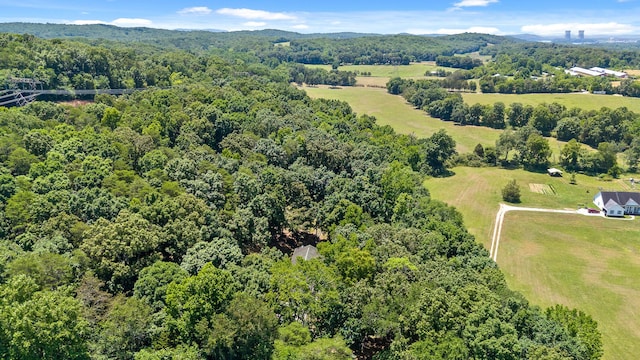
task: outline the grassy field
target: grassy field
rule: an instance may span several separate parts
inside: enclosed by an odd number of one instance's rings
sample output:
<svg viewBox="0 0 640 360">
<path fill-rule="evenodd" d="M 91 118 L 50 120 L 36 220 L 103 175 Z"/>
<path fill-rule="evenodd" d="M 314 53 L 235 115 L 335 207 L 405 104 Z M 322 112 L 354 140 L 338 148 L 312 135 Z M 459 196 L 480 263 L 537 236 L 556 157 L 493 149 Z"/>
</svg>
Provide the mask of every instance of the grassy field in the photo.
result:
<svg viewBox="0 0 640 360">
<path fill-rule="evenodd" d="M 640 350 L 640 254 L 640 242 L 638 238 L 640 231 L 640 220 L 628 221 L 595 218 L 576 215 L 513 212 L 506 215 L 498 262 L 505 274 L 510 287 L 521 292 L 534 304 L 545 307 L 560 303 L 573 308 L 578 308 L 589 314 L 597 321 L 602 334 L 605 353 L 604 360 L 636 359 Z"/>
<path fill-rule="evenodd" d="M 637 237 L 640 232 L 640 219 L 633 221 L 610 220 L 585 216 L 510 212 L 506 215 L 498 260 L 511 288 L 523 292 L 532 303 L 544 307 L 559 303 L 584 310 L 598 321 L 603 334 L 606 352 L 605 359 L 636 359 L 631 355 L 640 352 L 640 310 L 640 281 L 640 242 Z M 521 189 L 521 206 L 563 209 L 574 209 L 584 206 L 593 207 L 592 198 L 601 188 L 607 190 L 631 190 L 629 182 L 621 179 L 606 181 L 578 174 L 577 185 L 570 184 L 568 176 L 558 178 L 532 172 L 491 168 L 471 168 L 457 167 L 453 177 L 428 179 L 425 184 L 434 198 L 443 200 L 457 208 L 462 213 L 469 231 L 488 249 L 490 245 L 494 219 L 501 200 L 501 189 L 510 179 L 515 179 Z M 553 189 L 545 194 L 531 191 L 530 184 Z"/>
<path fill-rule="evenodd" d="M 640 112 L 640 98 L 636 98 L 608 95 L 578 94 L 579 93 L 561 94 L 524 94 L 520 95 L 512 94 L 493 94 L 471 93 L 464 93 L 462 96 L 467 104 L 472 105 L 476 103 L 484 104 L 493 104 L 497 102 L 502 102 L 508 106 L 512 103 L 517 102 L 534 106 L 541 103 L 549 103 L 556 102 L 564 105 L 568 108 L 576 107 L 588 110 L 597 110 L 603 107 L 616 108 L 625 106 L 630 110 L 636 112 Z"/>
<path fill-rule="evenodd" d="M 501 131 L 482 127 L 466 126 L 467 127 L 457 126 L 450 122 L 445 122 L 431 117 L 423 111 L 415 109 L 407 103 L 402 97 L 388 94 L 385 89 L 361 87 L 346 87 L 338 89 L 331 89 L 327 87 L 305 87 L 304 90 L 313 98 L 319 98 L 336 99 L 348 102 L 356 113 L 375 116 L 379 125 L 390 125 L 398 132 L 404 134 L 413 134 L 418 137 L 428 137 L 440 129 L 444 129 L 456 140 L 458 152 L 471 152 L 478 143 L 485 145 L 494 145 Z"/>
<path fill-rule="evenodd" d="M 425 181 L 425 185 L 434 198 L 442 200 L 455 207 L 463 214 L 466 226 L 473 235 L 489 250 L 495 215 L 502 201 L 501 190 L 508 181 L 515 179 L 521 190 L 521 202 L 518 206 L 551 208 L 558 209 L 576 209 L 584 206 L 593 207 L 592 198 L 601 190 L 631 190 L 628 177 L 606 181 L 580 174 L 576 174 L 577 185 L 569 184 L 570 176 L 558 177 L 551 177 L 545 173 L 534 173 L 519 169 L 512 170 L 488 167 L 482 168 L 458 167 L 451 169 L 456 175 L 445 178 L 432 178 Z M 540 184 L 547 185 L 555 192 L 551 194 L 543 194 L 531 191 L 529 184 Z"/>
<path fill-rule="evenodd" d="M 423 77 L 427 71 L 433 71 L 437 69 L 443 69 L 447 71 L 455 71 L 456 69 L 438 66 L 433 61 L 429 62 L 412 63 L 409 65 L 347 65 L 339 66 L 338 70 L 342 71 L 363 72 L 370 72 L 372 77 L 381 77 L 385 78 L 400 77 L 404 78 L 411 77 Z M 331 65 L 304 65 L 311 68 L 321 68 L 327 70 L 331 70 Z"/>
<path fill-rule="evenodd" d="M 458 70 L 453 68 L 437 66 L 434 61 L 426 62 L 412 63 L 409 65 L 348 65 L 340 66 L 338 69 L 342 71 L 364 72 L 368 72 L 372 75 L 366 76 L 356 76 L 357 85 L 370 86 L 380 86 L 385 87 L 387 82 L 393 77 L 397 77 L 417 79 L 422 79 L 435 78 L 430 76 L 424 76 L 429 71 L 433 71 L 439 69 L 452 72 Z M 327 70 L 331 70 L 331 65 L 304 65 L 311 68 L 321 68 Z"/>
<path fill-rule="evenodd" d="M 376 116 L 378 125 L 391 125 L 397 132 L 404 134 L 413 134 L 418 137 L 428 137 L 440 129 L 444 129 L 456 140 L 458 153 L 466 153 L 472 151 L 477 144 L 494 146 L 502 130 L 491 129 L 486 127 L 466 126 L 460 126 L 431 117 L 423 111 L 415 109 L 400 96 L 387 94 L 386 89 L 366 87 L 346 87 L 335 89 L 331 89 L 325 86 L 303 88 L 313 98 L 319 98 L 336 99 L 348 102 L 356 113 Z M 556 159 L 564 143 L 549 137 L 550 146 Z"/>
</svg>

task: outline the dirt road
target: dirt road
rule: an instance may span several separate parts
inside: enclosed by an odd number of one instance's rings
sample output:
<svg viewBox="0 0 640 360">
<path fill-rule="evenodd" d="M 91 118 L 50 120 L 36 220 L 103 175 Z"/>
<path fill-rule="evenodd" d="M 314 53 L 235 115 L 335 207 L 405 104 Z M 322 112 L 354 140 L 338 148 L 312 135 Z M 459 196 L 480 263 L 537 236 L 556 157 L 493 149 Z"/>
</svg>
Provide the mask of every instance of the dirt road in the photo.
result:
<svg viewBox="0 0 640 360">
<path fill-rule="evenodd" d="M 565 210 L 549 209 L 539 208 L 517 207 L 504 204 L 500 204 L 500 207 L 495 220 L 493 233 L 490 252 L 490 257 L 495 261 L 497 261 L 497 257 L 502 227 L 504 220 L 504 216 L 507 212 L 512 211 L 521 211 L 544 212 L 554 213 L 575 214 L 585 214 L 576 210 Z"/>
</svg>

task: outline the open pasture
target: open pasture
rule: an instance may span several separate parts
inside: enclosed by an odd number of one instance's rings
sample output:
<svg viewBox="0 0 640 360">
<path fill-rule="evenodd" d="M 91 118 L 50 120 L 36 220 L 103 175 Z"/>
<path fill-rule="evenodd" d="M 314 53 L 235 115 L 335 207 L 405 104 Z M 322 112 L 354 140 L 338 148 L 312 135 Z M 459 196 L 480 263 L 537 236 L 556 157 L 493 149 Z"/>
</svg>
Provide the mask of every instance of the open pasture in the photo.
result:
<svg viewBox="0 0 640 360">
<path fill-rule="evenodd" d="M 613 108 L 626 107 L 630 110 L 640 114 L 640 98 L 635 98 L 612 95 L 597 95 L 585 93 L 553 94 L 494 94 L 472 93 L 462 93 L 465 103 L 472 105 L 478 103 L 483 105 L 501 102 L 508 106 L 512 103 L 518 102 L 527 105 L 535 106 L 542 103 L 551 103 L 556 102 L 570 108 L 575 107 L 587 110 L 597 110 L 603 107 Z"/>
<path fill-rule="evenodd" d="M 592 316 L 599 323 L 599 329 L 603 335 L 604 360 L 636 359 L 640 349 L 640 281 L 640 237 L 640 220 L 629 221 L 561 214 L 510 212 L 505 216 L 498 263 L 504 272 L 510 288 L 522 292 L 533 304 L 545 307 L 560 303 L 573 308 L 579 308 Z"/>
<path fill-rule="evenodd" d="M 408 65 L 345 65 L 339 66 L 338 70 L 345 71 L 360 72 L 358 73 L 369 72 L 371 77 L 380 77 L 387 78 L 400 77 L 404 78 L 411 77 L 423 77 L 427 71 L 433 71 L 438 69 L 442 69 L 448 71 L 455 71 L 456 69 L 438 66 L 432 61 L 424 62 L 412 63 Z M 331 70 L 331 65 L 304 65 L 311 68 L 321 68 L 328 71 Z"/>
<path fill-rule="evenodd" d="M 379 125 L 391 125 L 396 132 L 404 134 L 413 134 L 418 137 L 427 137 L 441 129 L 445 129 L 447 133 L 453 137 L 457 144 L 458 153 L 467 153 L 472 151 L 477 144 L 485 146 L 495 146 L 496 141 L 503 130 L 474 126 L 462 126 L 430 117 L 426 112 L 414 108 L 400 96 L 388 94 L 384 88 L 362 87 L 344 87 L 333 89 L 326 86 L 303 87 L 310 97 L 317 98 L 335 99 L 348 102 L 354 111 L 359 114 L 367 114 L 376 117 Z M 552 138 L 548 138 L 550 147 L 553 152 L 551 161 L 556 161 L 562 148 L 565 143 Z"/>
<path fill-rule="evenodd" d="M 505 217 L 501 239 L 498 261 L 511 288 L 522 292 L 534 304 L 546 307 L 559 303 L 585 311 L 598 321 L 603 337 L 605 352 L 604 359 L 636 359 L 640 346 L 640 281 L 640 219 L 631 221 L 572 215 L 524 212 L 509 212 Z M 453 169 L 455 176 L 425 180 L 425 184 L 434 198 L 445 201 L 460 211 L 470 232 L 489 250 L 495 215 L 501 201 L 501 188 L 513 178 L 521 188 L 521 203 L 515 206 L 563 209 L 574 209 L 585 206 L 593 207 L 592 198 L 600 190 L 631 190 L 628 178 L 609 181 L 577 174 L 577 185 L 569 184 L 569 177 L 551 177 L 546 174 L 515 170 L 459 167 Z M 539 191 L 530 191 L 531 185 Z"/>
<path fill-rule="evenodd" d="M 342 100 L 348 102 L 354 111 L 359 114 L 366 114 L 375 116 L 379 125 L 391 125 L 396 132 L 404 134 L 413 134 L 418 137 L 427 137 L 441 129 L 445 129 L 447 133 L 455 139 L 458 151 L 464 153 L 472 151 L 478 143 L 493 146 L 501 131 L 484 127 L 466 126 L 458 126 L 452 123 L 432 118 L 425 112 L 414 108 L 410 105 L 400 96 L 388 94 L 385 89 L 366 87 L 345 87 L 337 89 L 331 89 L 325 86 L 318 87 L 305 87 L 304 90 L 313 98 L 322 98 Z"/>
</svg>

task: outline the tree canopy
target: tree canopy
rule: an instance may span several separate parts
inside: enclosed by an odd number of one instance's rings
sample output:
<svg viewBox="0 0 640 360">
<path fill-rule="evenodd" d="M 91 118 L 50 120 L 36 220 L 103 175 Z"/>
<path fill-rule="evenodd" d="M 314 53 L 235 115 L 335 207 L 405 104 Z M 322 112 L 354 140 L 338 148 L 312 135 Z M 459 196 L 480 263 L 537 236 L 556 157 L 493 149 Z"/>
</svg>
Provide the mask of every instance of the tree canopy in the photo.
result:
<svg viewBox="0 0 640 360">
<path fill-rule="evenodd" d="M 583 314 L 560 309 L 544 312 L 507 287 L 503 274 L 466 229 L 459 211 L 431 197 L 422 184 L 426 176 L 444 176 L 455 154 L 455 142 L 444 130 L 424 139 L 398 134 L 369 116 L 355 114 L 345 102 L 313 99 L 290 84 L 290 65 L 266 64 L 245 53 L 231 58 L 149 46 L 137 52 L 122 43 L 91 43 L 1 34 L 0 72 L 12 75 L 44 72 L 53 87 L 72 82 L 147 88 L 124 96 L 98 95 L 81 105 L 39 101 L 23 107 L 0 108 L 0 277 L 0 359 L 158 359 L 169 358 L 204 359 L 379 358 L 541 358 L 553 353 L 557 358 L 594 359 L 601 355 L 597 325 Z M 524 126 L 518 135 L 527 147 L 519 150 L 526 162 L 544 161 L 544 145 L 536 129 Z M 294 246 L 316 243 L 320 257 L 294 263 L 289 259 Z M 601 148 L 602 162 L 611 161 L 612 149 L 605 144 Z M 424 91 L 424 98 L 440 98 L 441 91 Z M 491 112 L 505 117 L 505 107 Z"/>
</svg>

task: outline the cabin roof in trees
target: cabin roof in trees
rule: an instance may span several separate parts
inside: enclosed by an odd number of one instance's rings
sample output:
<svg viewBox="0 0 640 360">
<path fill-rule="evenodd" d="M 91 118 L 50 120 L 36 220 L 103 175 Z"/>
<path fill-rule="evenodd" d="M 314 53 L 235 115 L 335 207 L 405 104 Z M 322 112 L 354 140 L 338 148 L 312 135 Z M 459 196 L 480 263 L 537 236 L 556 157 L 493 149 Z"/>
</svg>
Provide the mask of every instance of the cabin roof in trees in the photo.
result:
<svg viewBox="0 0 640 360">
<path fill-rule="evenodd" d="M 320 255 L 316 247 L 315 247 L 311 245 L 305 245 L 307 246 L 302 246 L 295 249 L 292 256 L 292 264 L 296 264 L 298 258 L 301 258 L 306 261 L 315 258 L 319 257 Z"/>
</svg>

